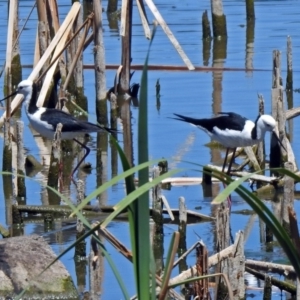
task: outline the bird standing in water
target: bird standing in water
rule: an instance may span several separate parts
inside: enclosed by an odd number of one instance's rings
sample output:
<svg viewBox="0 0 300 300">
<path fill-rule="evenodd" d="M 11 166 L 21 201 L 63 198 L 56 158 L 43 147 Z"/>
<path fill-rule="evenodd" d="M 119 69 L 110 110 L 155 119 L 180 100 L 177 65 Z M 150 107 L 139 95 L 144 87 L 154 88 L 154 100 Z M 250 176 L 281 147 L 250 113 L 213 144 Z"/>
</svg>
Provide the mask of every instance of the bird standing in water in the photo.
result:
<svg viewBox="0 0 300 300">
<path fill-rule="evenodd" d="M 257 144 L 264 139 L 266 132 L 272 132 L 282 147 L 283 146 L 275 131 L 276 127 L 276 121 L 271 115 L 264 115 L 258 116 L 255 122 L 252 121 L 238 114 L 231 112 L 221 112 L 218 116 L 211 118 L 197 119 L 177 114 L 173 114 L 177 117 L 174 119 L 186 122 L 196 126 L 207 133 L 213 140 L 217 141 L 226 148 L 226 153 L 222 169 L 223 173 L 227 162 L 227 158 L 230 148 L 234 150 L 226 173 L 229 175 L 237 147 L 242 147 L 251 146 Z"/>
<path fill-rule="evenodd" d="M 103 126 L 99 126 L 86 121 L 79 120 L 64 111 L 53 108 L 37 107 L 37 86 L 32 80 L 23 80 L 18 85 L 17 90 L 0 101 L 2 101 L 17 94 L 21 94 L 24 96 L 25 108 L 27 116 L 32 127 L 40 134 L 48 139 L 53 139 L 56 128 L 59 123 L 63 125 L 61 133 L 61 138 L 67 140 L 73 140 L 86 150 L 85 154 L 74 169 L 71 175 L 72 177 L 81 164 L 90 152 L 90 148 L 80 142 L 77 138 L 88 133 L 105 131 L 111 133 L 115 132 L 115 131 Z"/>
</svg>

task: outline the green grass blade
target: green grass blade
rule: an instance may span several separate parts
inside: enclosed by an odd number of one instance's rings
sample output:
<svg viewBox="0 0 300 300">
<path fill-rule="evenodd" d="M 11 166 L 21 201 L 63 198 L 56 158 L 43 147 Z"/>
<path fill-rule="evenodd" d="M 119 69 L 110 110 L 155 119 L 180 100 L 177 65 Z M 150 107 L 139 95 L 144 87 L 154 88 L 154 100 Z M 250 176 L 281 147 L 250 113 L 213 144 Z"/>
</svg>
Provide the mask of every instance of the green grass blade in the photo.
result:
<svg viewBox="0 0 300 300">
<path fill-rule="evenodd" d="M 81 213 L 82 212 L 77 212 L 77 216 L 82 222 L 89 230 L 89 231 L 82 236 L 65 249 L 62 253 L 57 256 L 56 259 L 51 262 L 37 277 L 38 277 L 48 269 L 52 265 L 75 246 L 75 245 L 83 240 L 92 234 L 97 228 L 92 229 L 89 223 L 86 219 Z M 112 270 L 119 285 L 122 291 L 123 295 L 126 300 L 130 298 L 125 285 L 114 263 L 109 254 L 106 250 L 105 247 L 95 235 L 96 240 L 100 242 L 100 250 L 105 257 Z M 15 176 L 25 178 L 30 180 L 36 182 L 42 186 L 47 188 L 57 195 L 67 204 L 71 207 L 74 211 L 76 208 L 70 200 L 66 197 L 53 188 L 38 181 L 33 178 L 27 176 L 4 171 L 6 172 L 0 172 L 1 175 Z M 22 297 L 30 287 L 30 284 L 19 294 L 17 299 L 21 299 Z"/>
<path fill-rule="evenodd" d="M 168 284 L 171 274 L 171 272 L 173 268 L 174 259 L 176 255 L 179 242 L 180 234 L 179 232 L 174 232 L 170 243 L 167 257 L 166 261 L 166 265 L 162 281 L 161 291 L 159 297 L 159 299 L 165 299 L 168 289 Z"/>
<path fill-rule="evenodd" d="M 121 174 L 116 176 L 107 182 L 106 182 L 99 187 L 87 196 L 74 210 L 71 215 L 72 216 L 76 214 L 79 210 L 83 209 L 85 205 L 86 205 L 93 199 L 118 182 L 124 179 L 133 174 L 141 169 L 146 168 L 151 165 L 155 164 L 163 160 L 161 159 L 156 159 L 139 165 L 128 169 L 124 172 Z"/>
<path fill-rule="evenodd" d="M 158 184 L 164 179 L 169 177 L 183 170 L 177 169 L 175 169 L 161 175 L 150 182 L 148 182 L 142 186 L 138 188 L 133 192 L 128 195 L 119 202 L 114 206 L 114 210 L 102 223 L 102 227 L 105 227 L 118 215 L 127 207 L 133 202 L 136 200 L 136 201 L 140 201 L 140 196 L 145 193 Z M 149 204 L 147 207 L 149 213 Z M 148 262 L 149 264 L 149 259 Z"/>
</svg>

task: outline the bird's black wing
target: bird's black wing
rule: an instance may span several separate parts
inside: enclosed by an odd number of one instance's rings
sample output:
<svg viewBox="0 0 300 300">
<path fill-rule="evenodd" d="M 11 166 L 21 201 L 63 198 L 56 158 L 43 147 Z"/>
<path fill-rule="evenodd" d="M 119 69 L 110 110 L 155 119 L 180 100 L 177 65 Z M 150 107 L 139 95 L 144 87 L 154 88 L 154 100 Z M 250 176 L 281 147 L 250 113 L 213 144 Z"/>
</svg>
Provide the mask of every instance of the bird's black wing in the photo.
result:
<svg viewBox="0 0 300 300">
<path fill-rule="evenodd" d="M 99 126 L 95 124 L 85 121 L 78 120 L 78 119 L 71 115 L 63 111 L 55 109 L 47 109 L 46 111 L 41 114 L 41 120 L 47 122 L 53 126 L 53 130 L 57 130 L 56 129 L 57 124 L 61 123 L 63 126 L 62 131 L 65 132 L 72 132 L 70 131 L 77 132 L 75 131 L 82 132 L 93 132 L 102 131 L 100 130 L 106 131 L 110 133 L 114 132 L 114 131 L 106 127 Z"/>
<path fill-rule="evenodd" d="M 244 127 L 245 123 L 248 120 L 238 114 L 231 112 L 220 112 L 218 117 L 211 118 L 197 119 L 188 117 L 178 114 L 173 114 L 178 118 L 173 118 L 175 119 L 183 121 L 200 127 L 210 132 L 213 132 L 214 127 L 218 127 L 219 129 L 224 130 L 228 129 L 237 130 L 241 131 Z"/>
<path fill-rule="evenodd" d="M 214 119 L 216 123 L 215 127 L 216 126 L 222 130 L 228 129 L 242 131 L 244 127 L 246 122 L 248 119 L 236 113 L 232 112 L 220 112 L 217 114 L 221 116 L 219 116 L 215 118 Z"/>
</svg>

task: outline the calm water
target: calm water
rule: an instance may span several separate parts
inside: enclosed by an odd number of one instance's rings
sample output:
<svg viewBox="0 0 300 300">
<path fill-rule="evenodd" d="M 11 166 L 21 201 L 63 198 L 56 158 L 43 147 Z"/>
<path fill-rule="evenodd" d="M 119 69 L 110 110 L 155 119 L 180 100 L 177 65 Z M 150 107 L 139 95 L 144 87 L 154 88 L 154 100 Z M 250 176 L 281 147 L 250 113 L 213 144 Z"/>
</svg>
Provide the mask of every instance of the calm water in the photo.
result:
<svg viewBox="0 0 300 300">
<path fill-rule="evenodd" d="M 169 119 L 174 112 L 190 115 L 196 117 L 207 117 L 218 111 L 235 111 L 252 119 L 256 118 L 258 110 L 257 93 L 261 93 L 265 100 L 265 112 L 270 114 L 272 53 L 276 49 L 282 50 L 282 77 L 285 83 L 286 73 L 286 36 L 291 35 L 293 43 L 294 88 L 300 88 L 299 80 L 300 72 L 300 33 L 298 29 L 300 21 L 300 8 L 299 1 L 256 1 L 255 37 L 253 47 L 252 62 L 253 68 L 265 70 L 250 72 L 238 71 L 214 72 L 177 72 L 155 71 L 149 72 L 149 154 L 151 158 L 168 158 L 171 167 L 181 167 L 186 168 L 182 176 L 200 176 L 196 171 L 191 170 L 191 166 L 185 163 L 175 163 L 172 159 L 197 162 L 202 165 L 209 163 L 216 157 L 222 158 L 223 153 L 211 150 L 204 146 L 210 139 L 202 132 L 182 123 Z M 185 51 L 187 55 L 195 66 L 204 66 L 203 53 L 201 17 L 204 10 L 210 11 L 210 1 L 197 1 L 177 0 L 171 2 L 157 0 L 156 5 Z M 224 9 L 227 19 L 228 40 L 226 58 L 221 61 L 224 67 L 233 68 L 244 68 L 246 64 L 246 22 L 244 1 L 224 1 Z M 258 221 L 257 217 L 232 214 L 232 234 L 240 230 L 249 230 L 249 235 L 245 245 L 247 257 L 280 262 L 283 256 L 280 249 L 276 249 L 271 253 L 266 253 L 260 243 Z M 185 196 L 189 210 L 201 206 L 201 213 L 211 214 L 211 198 L 204 198 L 201 185 L 191 187 L 178 187 L 164 193 L 173 208 L 177 206 L 179 196 Z M 183 65 L 181 59 L 161 29 L 158 28 L 150 56 L 150 64 Z M 119 30 L 109 28 L 106 14 L 104 12 L 104 34 L 106 50 L 106 59 L 108 64 L 119 64 L 121 55 Z M 133 18 L 133 47 L 132 52 L 133 64 L 143 64 L 149 42 L 144 39 L 139 17 L 135 6 Z M 32 64 L 37 17 L 35 11 L 21 38 L 22 64 Z M 212 223 L 189 225 L 187 235 L 187 247 L 191 246 L 198 238 L 194 232 L 201 236 L 211 253 L 213 246 Z M 114 292 L 113 299 L 122 299 L 122 293 L 117 290 L 115 281 L 108 266 L 105 263 L 101 299 L 112 299 L 112 287 Z M 133 277 L 129 276 L 132 267 L 107 243 L 107 247 L 118 265 L 130 292 L 134 294 Z M 0 24 L 2 29 L 0 33 L 0 66 L 4 62 L 6 45 L 7 1 L 0 1 Z M 69 230 L 58 235 L 48 234 L 44 235 L 58 254 L 74 239 L 73 231 Z M 90 120 L 95 122 L 94 107 L 94 74 L 90 69 L 84 72 L 85 93 L 89 100 Z M 27 152 L 40 159 L 40 151 L 28 127 L 28 121 L 23 112 L 22 117 L 25 123 L 25 145 Z M 42 204 L 42 194 L 40 184 L 27 180 L 28 204 Z M 109 230 L 126 245 L 130 248 L 127 223 L 111 223 Z M 125 195 L 124 185 L 121 183 L 108 191 L 107 204 L 115 204 Z M 298 161 L 300 121 L 296 118 L 293 122 L 293 137 L 292 144 Z M 21 1 L 20 17 L 22 25 L 34 1 Z M 86 195 L 96 188 L 95 168 L 86 181 Z M 62 259 L 76 282 L 75 268 L 71 253 Z M 155 86 L 158 78 L 161 85 L 161 106 L 159 112 L 156 107 Z M 25 233 L 44 233 L 44 225 L 26 225 Z M 169 224 L 165 229 L 165 250 L 173 233 L 178 227 Z M 136 148 L 136 129 L 138 110 L 133 108 L 132 115 L 134 150 Z M 248 208 L 242 199 L 233 195 L 233 210 Z M 59 11 L 62 20 L 69 10 L 69 1 L 60 1 Z M 0 223 L 6 226 L 6 221 L 3 196 L 0 196 Z M 91 46 L 84 54 L 84 63 L 89 64 L 94 63 Z M 94 136 L 91 153 L 87 159 L 95 167 L 95 145 L 96 137 Z M 107 86 L 111 87 L 115 75 L 115 71 L 107 71 Z M 298 93 L 294 93 L 294 106 L 299 106 L 300 98 Z M 192 254 L 187 261 L 188 265 L 193 265 L 196 257 Z M 141 73 L 137 71 L 132 80 L 139 83 Z M 23 69 L 23 79 L 30 75 L 31 69 Z M 207 66 L 213 66 L 211 49 Z M 249 278 L 252 285 L 261 286 L 256 280 Z M 280 292 L 274 289 L 274 299 L 280 297 Z M 260 292 L 255 292 L 256 300 L 261 298 Z M 297 200 L 294 207 L 299 211 L 299 205 Z M 154 18 L 149 11 L 148 16 L 150 21 Z M 1 77 L 0 86 L 1 91 L 4 84 Z M 103 7 L 107 8 L 107 1 L 103 1 Z M 106 174 L 111 175 L 110 165 Z M 0 190 L 3 190 L 1 177 L 0 182 Z M 61 224 L 56 224 L 56 229 L 60 228 Z M 72 199 L 77 199 L 72 192 Z M 110 148 L 108 152 L 110 163 Z M 36 179 L 42 179 L 40 174 Z M 216 86 L 220 88 L 218 93 Z"/>
</svg>

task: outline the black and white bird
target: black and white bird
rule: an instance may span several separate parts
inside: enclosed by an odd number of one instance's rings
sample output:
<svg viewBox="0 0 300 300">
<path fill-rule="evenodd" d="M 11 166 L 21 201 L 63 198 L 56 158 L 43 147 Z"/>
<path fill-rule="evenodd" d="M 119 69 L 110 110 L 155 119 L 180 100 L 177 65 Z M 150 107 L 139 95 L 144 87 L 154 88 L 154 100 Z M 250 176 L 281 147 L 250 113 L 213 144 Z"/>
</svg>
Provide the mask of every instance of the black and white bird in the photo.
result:
<svg viewBox="0 0 300 300">
<path fill-rule="evenodd" d="M 56 128 L 59 123 L 63 125 L 61 133 L 61 138 L 67 140 L 73 140 L 86 150 L 84 157 L 77 164 L 72 173 L 72 177 L 81 164 L 88 155 L 90 151 L 89 147 L 78 141 L 77 137 L 83 136 L 88 133 L 108 131 L 109 133 L 116 132 L 108 128 L 96 125 L 86 121 L 79 120 L 64 111 L 52 108 L 37 107 L 37 86 L 32 80 L 23 80 L 18 85 L 17 90 L 0 101 L 2 101 L 17 94 L 21 94 L 24 96 L 25 108 L 27 116 L 32 127 L 40 134 L 48 139 L 53 139 Z"/>
<path fill-rule="evenodd" d="M 272 132 L 282 147 L 284 148 L 275 131 L 276 127 L 276 121 L 271 115 L 264 115 L 258 116 L 255 122 L 252 121 L 238 114 L 231 112 L 220 112 L 218 116 L 211 118 L 197 119 L 177 114 L 173 114 L 177 117 L 174 119 L 186 122 L 196 126 L 204 131 L 214 140 L 218 142 L 227 148 L 222 170 L 224 172 L 228 154 L 230 148 L 233 149 L 232 159 L 231 160 L 228 167 L 227 172 L 229 175 L 234 158 L 235 152 L 237 147 L 242 147 L 251 146 L 257 144 L 264 139 L 266 132 Z"/>
</svg>

